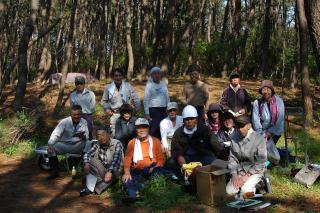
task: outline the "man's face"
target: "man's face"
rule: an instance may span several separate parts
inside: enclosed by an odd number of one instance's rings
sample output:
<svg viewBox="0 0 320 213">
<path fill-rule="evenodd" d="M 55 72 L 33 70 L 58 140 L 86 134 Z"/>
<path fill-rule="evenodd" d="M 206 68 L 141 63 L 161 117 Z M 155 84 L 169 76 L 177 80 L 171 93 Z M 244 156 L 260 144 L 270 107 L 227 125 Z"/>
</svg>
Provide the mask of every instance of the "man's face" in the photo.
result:
<svg viewBox="0 0 320 213">
<path fill-rule="evenodd" d="M 157 71 L 155 73 L 154 71 L 151 75 L 152 79 L 155 83 L 159 83 L 161 79 L 161 73 Z"/>
<path fill-rule="evenodd" d="M 267 101 L 271 99 L 272 95 L 272 90 L 268 87 L 263 87 L 261 91 L 261 92 L 263 99 Z"/>
<path fill-rule="evenodd" d="M 80 120 L 82 115 L 82 111 L 80 110 L 71 110 L 71 116 L 72 120 L 74 123 L 78 123 Z"/>
<path fill-rule="evenodd" d="M 238 86 L 240 83 L 240 78 L 236 77 L 234 78 L 232 78 L 231 81 L 231 85 L 234 87 Z"/>
<path fill-rule="evenodd" d="M 242 125 L 238 125 L 237 128 L 241 136 L 243 137 L 247 136 L 247 134 L 250 128 L 251 128 L 251 124 L 249 122 L 248 124 Z"/>
<path fill-rule="evenodd" d="M 215 120 L 219 118 L 219 112 L 217 111 L 212 111 L 210 114 L 211 118 Z"/>
<path fill-rule="evenodd" d="M 190 75 L 190 79 L 192 83 L 196 83 L 200 78 L 200 73 L 198 71 L 194 71 L 189 74 Z"/>
<path fill-rule="evenodd" d="M 99 130 L 101 131 L 97 131 L 96 135 L 97 139 L 98 140 L 100 144 L 104 145 L 108 143 L 110 139 L 110 135 L 107 131 L 103 131 Z"/>
<path fill-rule="evenodd" d="M 115 72 L 113 78 L 114 82 L 116 85 L 120 85 L 122 83 L 123 77 L 122 73 L 118 72 Z"/>
<path fill-rule="evenodd" d="M 168 115 L 170 119 L 175 119 L 177 114 L 177 109 L 171 109 L 169 110 L 168 111 Z"/>
<path fill-rule="evenodd" d="M 75 83 L 76 89 L 76 90 L 78 93 L 82 93 L 85 87 L 85 85 L 86 84 L 77 82 Z"/>
<path fill-rule="evenodd" d="M 223 123 L 225 127 L 229 130 L 232 129 L 232 128 L 234 125 L 233 119 L 229 118 L 230 119 L 225 119 Z"/>
<path fill-rule="evenodd" d="M 124 111 L 123 114 L 123 119 L 127 121 L 131 119 L 130 118 L 132 117 L 132 112 L 130 111 Z"/>
<path fill-rule="evenodd" d="M 140 126 L 136 126 L 136 130 L 137 134 L 140 138 L 146 138 L 149 134 L 149 126 L 145 125 L 138 125 Z"/>
<path fill-rule="evenodd" d="M 189 117 L 191 118 L 185 118 L 184 121 L 184 125 L 187 129 L 191 130 L 192 129 L 196 126 L 197 122 L 197 118 L 193 118 Z"/>
</svg>

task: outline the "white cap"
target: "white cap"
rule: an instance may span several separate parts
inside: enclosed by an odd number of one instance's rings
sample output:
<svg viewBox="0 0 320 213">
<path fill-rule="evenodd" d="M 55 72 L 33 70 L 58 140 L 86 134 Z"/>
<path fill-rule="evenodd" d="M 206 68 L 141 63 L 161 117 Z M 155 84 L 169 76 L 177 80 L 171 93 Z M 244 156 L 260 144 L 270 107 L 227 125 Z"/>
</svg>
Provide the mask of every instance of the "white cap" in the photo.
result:
<svg viewBox="0 0 320 213">
<path fill-rule="evenodd" d="M 198 115 L 197 111 L 195 107 L 191 105 L 187 105 L 186 108 L 185 106 L 182 112 L 182 117 L 185 118 L 194 118 L 198 117 Z"/>
<path fill-rule="evenodd" d="M 178 104 L 175 102 L 169 102 L 167 105 L 167 111 L 171 110 L 172 109 L 178 109 Z"/>
<path fill-rule="evenodd" d="M 155 72 L 161 72 L 161 69 L 160 68 L 155 66 L 156 67 L 153 67 L 150 71 L 150 75 Z"/>
<path fill-rule="evenodd" d="M 150 125 L 147 119 L 143 118 L 138 118 L 135 122 L 135 126 L 145 125 L 150 126 Z"/>
</svg>

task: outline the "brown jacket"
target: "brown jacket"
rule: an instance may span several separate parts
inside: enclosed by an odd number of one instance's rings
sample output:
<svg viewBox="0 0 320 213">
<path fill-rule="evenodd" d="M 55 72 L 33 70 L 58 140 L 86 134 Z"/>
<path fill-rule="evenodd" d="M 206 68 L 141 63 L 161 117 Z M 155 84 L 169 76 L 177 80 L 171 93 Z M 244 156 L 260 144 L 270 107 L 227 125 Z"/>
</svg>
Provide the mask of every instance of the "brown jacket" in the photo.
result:
<svg viewBox="0 0 320 213">
<path fill-rule="evenodd" d="M 189 82 L 186 83 L 184 87 L 183 94 L 183 95 L 185 98 L 185 103 L 190 105 L 197 106 L 205 106 L 209 97 L 209 95 L 207 85 L 203 82 L 199 80 L 196 84 L 192 84 Z"/>
</svg>

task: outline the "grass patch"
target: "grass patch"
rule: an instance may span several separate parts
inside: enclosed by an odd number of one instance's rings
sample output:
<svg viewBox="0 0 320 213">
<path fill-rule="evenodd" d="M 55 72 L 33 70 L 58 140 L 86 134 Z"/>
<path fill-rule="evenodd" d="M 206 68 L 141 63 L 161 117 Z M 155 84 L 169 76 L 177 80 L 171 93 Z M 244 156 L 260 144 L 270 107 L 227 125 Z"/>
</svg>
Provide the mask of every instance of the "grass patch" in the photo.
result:
<svg viewBox="0 0 320 213">
<path fill-rule="evenodd" d="M 18 144 L 14 144 L 10 146 L 4 147 L 6 148 L 1 148 L 0 151 L 10 156 L 22 156 L 28 159 L 31 159 L 35 157 L 35 154 L 34 149 L 36 148 L 37 144 L 35 140 L 22 140 L 24 141 L 20 141 Z"/>
</svg>

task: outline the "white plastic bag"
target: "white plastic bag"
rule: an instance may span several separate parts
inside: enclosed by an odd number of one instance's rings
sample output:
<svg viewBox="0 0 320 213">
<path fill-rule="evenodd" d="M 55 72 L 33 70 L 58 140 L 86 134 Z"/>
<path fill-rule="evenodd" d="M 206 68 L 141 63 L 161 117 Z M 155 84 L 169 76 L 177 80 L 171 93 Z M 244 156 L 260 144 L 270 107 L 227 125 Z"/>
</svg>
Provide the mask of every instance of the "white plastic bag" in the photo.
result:
<svg viewBox="0 0 320 213">
<path fill-rule="evenodd" d="M 277 165 L 278 164 L 279 164 L 280 159 L 280 155 L 276 146 L 272 138 L 270 138 L 267 142 L 267 159 L 272 163 Z"/>
</svg>

